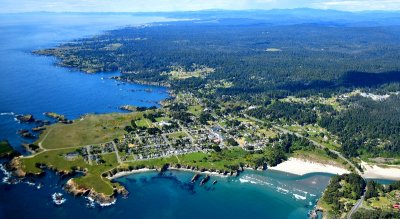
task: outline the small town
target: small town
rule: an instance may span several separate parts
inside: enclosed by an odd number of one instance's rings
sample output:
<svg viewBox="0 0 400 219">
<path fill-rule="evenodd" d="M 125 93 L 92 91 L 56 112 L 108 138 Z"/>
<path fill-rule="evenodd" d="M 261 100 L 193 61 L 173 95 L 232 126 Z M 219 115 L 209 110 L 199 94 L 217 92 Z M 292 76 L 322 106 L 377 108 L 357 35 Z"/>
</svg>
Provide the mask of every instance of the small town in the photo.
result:
<svg viewBox="0 0 400 219">
<path fill-rule="evenodd" d="M 143 116 L 131 121 L 131 125 L 125 128 L 125 133 L 122 138 L 106 143 L 97 145 L 89 145 L 79 150 L 68 155 L 69 159 L 73 159 L 74 156 L 82 155 L 89 164 L 102 162 L 100 155 L 115 152 L 120 162 L 130 162 L 186 154 L 196 152 L 203 152 L 218 151 L 235 147 L 239 147 L 248 151 L 260 151 L 266 146 L 271 144 L 272 140 L 277 134 L 270 128 L 265 127 L 259 122 L 244 117 L 241 117 L 228 113 L 219 116 L 206 107 L 204 103 L 190 94 L 179 94 L 179 97 L 173 101 L 165 101 L 163 109 L 158 109 L 148 110 L 144 112 Z M 251 109 L 255 107 L 248 107 Z"/>
</svg>

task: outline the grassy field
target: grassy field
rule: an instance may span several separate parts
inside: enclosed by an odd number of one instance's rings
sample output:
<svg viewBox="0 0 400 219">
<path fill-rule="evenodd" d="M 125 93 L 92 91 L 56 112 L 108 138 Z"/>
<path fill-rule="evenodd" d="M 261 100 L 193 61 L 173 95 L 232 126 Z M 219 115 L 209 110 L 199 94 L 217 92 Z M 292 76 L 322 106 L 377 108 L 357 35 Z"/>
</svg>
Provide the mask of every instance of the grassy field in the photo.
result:
<svg viewBox="0 0 400 219">
<path fill-rule="evenodd" d="M 73 152 L 77 149 L 63 149 L 61 150 L 47 151 L 36 155 L 32 157 L 21 158 L 22 168 L 27 172 L 36 174 L 41 172 L 41 169 L 37 168 L 36 164 L 45 164 L 54 168 L 61 171 L 73 171 L 72 167 L 77 167 L 84 168 L 88 166 L 81 156 L 80 157 L 72 161 L 65 159 L 65 153 Z"/>
<path fill-rule="evenodd" d="M 277 133 L 275 132 L 270 129 L 259 129 L 258 132 L 266 137 L 270 137 L 273 138 L 277 136 Z"/>
<path fill-rule="evenodd" d="M 169 117 L 157 117 L 155 120 L 158 122 L 165 121 L 166 122 L 171 120 L 171 118 Z"/>
<path fill-rule="evenodd" d="M 194 106 L 189 106 L 188 108 L 188 112 L 189 112 L 194 115 L 197 116 L 199 116 L 203 110 L 203 109 L 200 105 L 196 105 Z"/>
<path fill-rule="evenodd" d="M 179 138 L 178 139 L 180 138 L 187 137 L 187 134 L 183 132 L 176 132 L 174 133 L 169 134 L 166 136 L 170 139 L 175 139 Z"/>
<path fill-rule="evenodd" d="M 44 164 L 50 167 L 59 171 L 64 171 L 68 172 L 72 171 L 77 168 L 82 169 L 86 169 L 86 175 L 80 177 L 73 180 L 79 185 L 85 188 L 92 188 L 96 191 L 107 195 L 111 195 L 113 191 L 112 184 L 109 180 L 101 177 L 102 173 L 114 168 L 118 166 L 117 159 L 115 153 L 105 154 L 107 155 L 102 155 L 102 159 L 106 162 L 102 164 L 96 164 L 90 165 L 86 162 L 80 156 L 73 160 L 68 160 L 64 157 L 67 153 L 75 151 L 75 149 L 60 149 L 62 150 L 47 151 L 37 155 L 33 157 L 26 158 L 22 158 L 21 162 L 23 170 L 28 173 L 38 174 L 43 171 L 37 167 L 37 164 Z"/>
<path fill-rule="evenodd" d="M 135 122 L 138 127 L 145 127 L 147 128 L 152 127 L 152 123 L 149 119 L 143 118 L 141 119 L 140 119 L 136 121 Z"/>
<path fill-rule="evenodd" d="M 113 193 L 113 183 L 112 183 L 107 179 L 102 177 L 101 174 L 109 170 L 118 166 L 118 162 L 115 153 L 112 153 L 104 155 L 103 154 L 102 159 L 106 161 L 105 162 L 104 164 L 88 166 L 87 167 L 88 170 L 86 175 L 75 179 L 74 180 L 77 184 L 86 188 L 91 188 L 98 192 L 104 193 L 106 195 L 112 195 Z"/>
<path fill-rule="evenodd" d="M 132 113 L 130 114 L 116 114 L 94 115 L 90 115 L 86 116 L 81 120 L 76 121 L 72 124 L 56 124 L 49 127 L 41 134 L 39 140 L 35 143 L 38 144 L 41 142 L 43 148 L 48 149 L 55 149 L 73 147 L 82 146 L 92 144 L 103 143 L 122 136 L 124 132 L 124 127 L 130 124 L 131 120 L 141 116 L 141 113 Z"/>
</svg>

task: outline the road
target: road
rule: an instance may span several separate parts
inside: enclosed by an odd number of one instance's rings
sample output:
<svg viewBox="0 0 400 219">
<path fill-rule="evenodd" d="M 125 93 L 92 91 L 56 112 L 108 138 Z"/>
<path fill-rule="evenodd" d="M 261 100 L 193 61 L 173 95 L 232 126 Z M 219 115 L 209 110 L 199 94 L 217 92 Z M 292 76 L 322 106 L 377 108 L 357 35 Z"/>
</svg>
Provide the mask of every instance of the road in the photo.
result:
<svg viewBox="0 0 400 219">
<path fill-rule="evenodd" d="M 347 219 L 351 219 L 352 214 L 357 211 L 358 208 L 362 206 L 362 204 L 364 197 L 365 193 L 365 191 L 363 196 L 361 196 L 361 197 L 356 203 L 347 215 Z"/>
<path fill-rule="evenodd" d="M 91 166 L 92 164 L 90 149 L 91 146 L 89 145 L 85 147 L 88 153 L 88 162 Z"/>
<path fill-rule="evenodd" d="M 112 141 L 112 143 L 114 147 L 117 159 L 118 163 L 121 164 L 122 162 L 118 152 L 118 149 L 114 141 Z"/>
</svg>

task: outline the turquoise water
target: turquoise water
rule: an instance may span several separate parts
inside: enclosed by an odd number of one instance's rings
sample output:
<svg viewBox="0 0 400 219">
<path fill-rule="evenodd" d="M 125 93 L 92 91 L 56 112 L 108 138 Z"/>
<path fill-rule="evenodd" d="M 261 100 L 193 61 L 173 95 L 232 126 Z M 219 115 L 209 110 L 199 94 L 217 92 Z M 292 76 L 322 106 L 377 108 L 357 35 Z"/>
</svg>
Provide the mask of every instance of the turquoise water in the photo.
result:
<svg viewBox="0 0 400 219">
<path fill-rule="evenodd" d="M 307 218 L 307 213 L 313 206 L 329 180 L 329 175 L 315 174 L 300 177 L 272 171 L 262 172 L 247 171 L 239 177 L 212 177 L 211 181 L 218 180 L 216 185 L 209 184 L 202 187 L 188 183 L 194 173 L 172 171 L 161 177 L 154 172 L 128 176 L 118 179 L 129 191 L 130 195 L 126 199 L 119 197 L 115 206 L 88 208 L 88 200 L 80 197 L 76 198 L 65 193 L 61 188 L 67 179 L 63 179 L 48 170 L 44 177 L 33 179 L 30 186 L 27 180 L 14 185 L 0 183 L 0 218 L 122 218 Z M 98 113 L 117 112 L 119 106 L 127 104 L 142 106 L 152 106 L 168 96 L 165 88 L 120 83 L 107 78 L 118 73 L 105 73 L 93 75 L 84 74 L 70 69 L 55 67 L 55 58 L 31 55 L 32 50 L 50 47 L 73 39 L 97 34 L 104 30 L 149 22 L 167 20 L 162 18 L 137 17 L 126 15 L 92 15 L 66 14 L 27 14 L 23 15 L 0 15 L 0 139 L 8 139 L 17 150 L 24 152 L 20 145 L 24 140 L 15 133 L 19 129 L 34 126 L 15 122 L 15 115 L 29 113 L 40 119 L 44 119 L 43 112 L 52 111 L 63 114 L 72 119 L 87 113 Z M 55 192 L 63 192 L 68 201 L 63 205 L 58 207 L 53 205 L 50 195 Z M 39 182 L 44 186 L 40 189 L 35 189 Z M 4 173 L 0 171 L 0 178 L 5 177 Z M 150 88 L 152 92 L 145 91 Z"/>
<path fill-rule="evenodd" d="M 209 183 L 203 187 L 189 183 L 193 173 L 178 172 L 168 172 L 162 177 L 157 177 L 157 173 L 149 173 L 137 175 L 132 175 L 118 180 L 132 192 L 129 199 L 119 201 L 119 205 L 136 209 L 140 218 L 156 218 L 162 216 L 165 218 L 217 218 L 307 218 L 308 210 L 312 209 L 315 203 L 327 184 L 329 179 L 329 175 L 316 174 L 300 177 L 279 172 L 270 171 L 264 172 L 246 171 L 238 177 L 212 177 L 210 181 L 218 180 L 217 184 L 213 185 Z M 131 199 L 137 199 L 138 201 L 129 200 Z M 143 211 L 139 209 L 150 209 Z M 134 206 L 131 202 L 135 202 Z"/>
<path fill-rule="evenodd" d="M 0 218 L 23 218 L 28 215 L 32 218 L 71 218 L 71 215 L 78 218 L 163 218 L 167 219 L 194 218 L 293 218 L 307 218 L 307 214 L 327 184 L 330 176 L 323 174 L 312 174 L 300 177 L 279 172 L 269 171 L 265 172 L 245 171 L 240 177 L 224 177 L 212 176 L 211 180 L 204 186 L 190 183 L 193 173 L 187 172 L 169 171 L 160 177 L 156 172 L 143 173 L 124 177 L 117 180 L 130 191 L 128 198 L 119 197 L 114 206 L 89 208 L 87 199 L 73 197 L 65 193 L 61 188 L 67 179 L 63 179 L 49 171 L 44 178 L 35 179 L 35 185 L 28 185 L 25 181 L 15 185 L 0 184 Z M 54 206 L 50 196 L 53 192 L 60 192 L 64 194 L 67 200 L 62 206 Z M 40 181 L 44 186 L 37 191 L 36 186 Z M 213 180 L 218 180 L 218 184 L 212 185 Z"/>
</svg>

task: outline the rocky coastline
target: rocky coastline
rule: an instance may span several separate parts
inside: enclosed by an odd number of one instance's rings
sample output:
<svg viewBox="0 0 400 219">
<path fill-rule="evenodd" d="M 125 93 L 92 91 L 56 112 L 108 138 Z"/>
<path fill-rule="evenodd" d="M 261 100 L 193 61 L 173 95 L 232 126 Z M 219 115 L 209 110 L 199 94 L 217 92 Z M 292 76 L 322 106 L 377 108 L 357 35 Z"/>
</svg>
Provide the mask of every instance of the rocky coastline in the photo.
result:
<svg viewBox="0 0 400 219">
<path fill-rule="evenodd" d="M 88 197 L 98 203 L 99 205 L 104 206 L 108 206 L 114 204 L 118 195 L 126 196 L 130 193 L 122 186 L 118 188 L 114 188 L 114 191 L 112 195 L 108 195 L 101 193 L 99 193 L 94 190 L 90 188 L 86 188 L 79 185 L 75 182 L 73 178 L 72 178 L 67 181 L 67 182 L 64 187 L 65 190 L 71 194 L 75 196 L 84 196 Z"/>
<path fill-rule="evenodd" d="M 183 171 L 192 172 L 198 174 L 202 174 L 218 176 L 223 177 L 235 176 L 239 176 L 240 173 L 244 171 L 244 168 L 239 169 L 235 171 L 223 171 L 211 169 L 202 168 L 198 168 L 190 166 L 169 166 L 168 164 L 168 168 L 159 168 L 161 169 L 155 168 L 144 167 L 138 168 L 116 168 L 107 172 L 103 174 L 103 177 L 105 177 L 108 179 L 112 180 L 125 176 L 133 174 L 141 173 L 146 172 L 162 172 L 168 170 Z"/>
<path fill-rule="evenodd" d="M 75 196 L 86 196 L 90 198 L 100 205 L 103 206 L 108 206 L 114 204 L 118 195 L 126 196 L 130 193 L 122 186 L 118 187 L 114 186 L 114 191 L 112 195 L 108 195 L 101 193 L 97 192 L 91 188 L 86 188 L 79 185 L 74 181 L 74 178 L 70 178 L 67 182 L 64 187 L 67 192 Z M 16 157 L 5 165 L 6 169 L 12 173 L 12 175 L 21 179 L 30 176 L 35 176 L 37 177 L 44 174 L 44 171 L 36 173 L 28 173 L 23 170 L 21 162 L 19 157 Z M 59 170 L 52 167 L 44 165 L 40 165 L 40 169 L 46 168 L 56 172 L 59 176 L 64 177 L 71 176 L 79 172 L 83 173 L 87 172 L 84 169 L 78 168 L 72 171 Z"/>
</svg>

